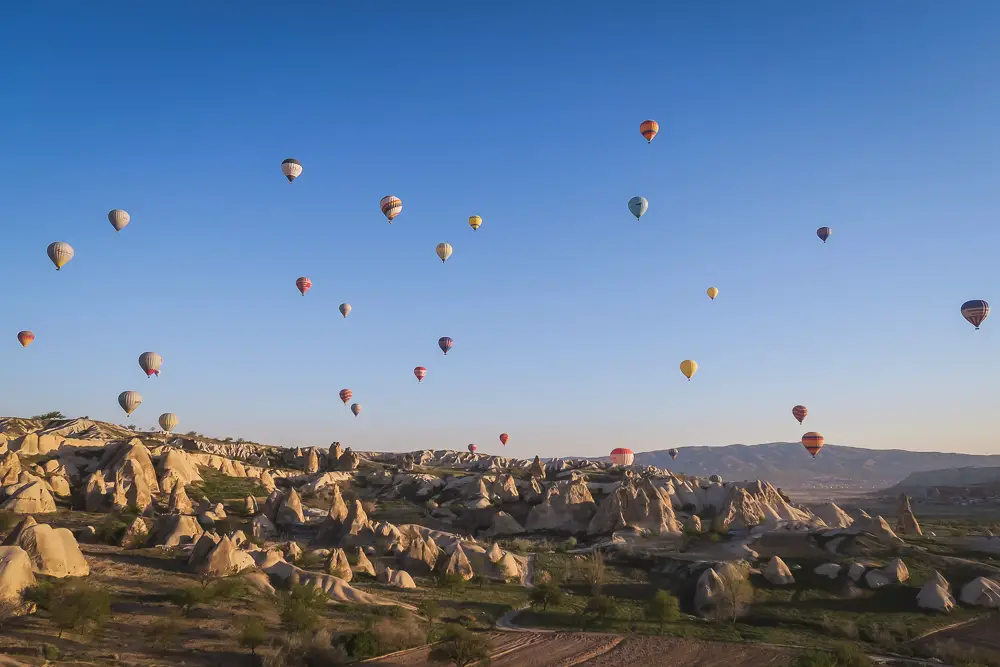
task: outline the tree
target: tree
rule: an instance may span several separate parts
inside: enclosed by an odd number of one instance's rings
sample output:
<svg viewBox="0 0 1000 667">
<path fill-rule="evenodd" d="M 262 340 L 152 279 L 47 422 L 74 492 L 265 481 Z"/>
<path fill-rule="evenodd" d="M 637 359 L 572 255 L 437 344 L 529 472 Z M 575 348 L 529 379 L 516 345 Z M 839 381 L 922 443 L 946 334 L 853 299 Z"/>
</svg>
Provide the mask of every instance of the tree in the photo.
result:
<svg viewBox="0 0 1000 667">
<path fill-rule="evenodd" d="M 551 604 L 556 606 L 561 605 L 565 598 L 565 594 L 559 586 L 552 580 L 546 580 L 531 590 L 530 597 L 530 603 L 532 607 L 542 606 L 542 612 L 547 611 L 547 607 Z"/>
<path fill-rule="evenodd" d="M 586 614 L 594 614 L 599 620 L 604 621 L 609 616 L 614 614 L 616 607 L 614 600 L 608 596 L 600 595 L 593 595 L 588 601 L 583 613 Z"/>
<path fill-rule="evenodd" d="M 282 596 L 281 601 L 280 619 L 285 627 L 293 631 L 306 631 L 315 629 L 319 622 L 319 614 L 326 609 L 328 598 L 321 590 L 308 586 L 296 584 L 292 586 L 291 590 Z"/>
<path fill-rule="evenodd" d="M 189 616 L 193 609 L 198 605 L 208 602 L 210 598 L 210 590 L 205 586 L 190 586 L 173 591 L 168 594 L 168 600 L 180 609 L 182 615 Z"/>
<path fill-rule="evenodd" d="M 720 567 L 716 572 L 723 584 L 715 610 L 716 620 L 720 622 L 727 620 L 734 624 L 739 616 L 744 613 L 754 599 L 754 591 L 750 582 L 745 578 L 743 573 L 735 566 Z"/>
<path fill-rule="evenodd" d="M 100 627 L 111 613 L 110 606 L 111 602 L 110 593 L 83 582 L 70 585 L 66 585 L 60 588 L 55 592 L 52 606 L 49 610 L 55 625 L 60 629 L 59 639 L 65 630 L 85 630 Z"/>
<path fill-rule="evenodd" d="M 663 629 L 664 622 L 674 622 L 678 620 L 680 616 L 679 605 L 677 598 L 665 591 L 659 590 L 647 604 L 646 613 L 647 619 L 658 624 L 658 630 L 662 635 Z"/>
<path fill-rule="evenodd" d="M 604 555 L 598 550 L 594 550 L 586 560 L 585 571 L 586 580 L 590 583 L 593 595 L 598 595 L 602 586 L 604 585 L 606 577 L 606 569 Z"/>
<path fill-rule="evenodd" d="M 420 613 L 426 617 L 428 622 L 428 636 L 433 629 L 434 622 L 440 617 L 440 609 L 436 600 L 428 599 L 422 602 L 419 606 Z"/>
<path fill-rule="evenodd" d="M 429 659 L 433 662 L 450 664 L 456 667 L 469 667 L 473 665 L 485 667 L 490 664 L 491 645 L 487 638 L 456 625 L 449 625 L 445 633 L 444 639 L 433 647 L 429 654 Z"/>
<path fill-rule="evenodd" d="M 249 617 L 242 620 L 239 625 L 239 642 L 241 646 L 250 649 L 251 655 L 255 655 L 255 649 L 266 641 L 266 629 L 264 624 L 260 618 L 256 617 Z"/>
<path fill-rule="evenodd" d="M 34 416 L 32 419 L 46 421 L 51 420 L 55 420 L 66 419 L 65 415 L 59 411 L 53 411 Z"/>
</svg>

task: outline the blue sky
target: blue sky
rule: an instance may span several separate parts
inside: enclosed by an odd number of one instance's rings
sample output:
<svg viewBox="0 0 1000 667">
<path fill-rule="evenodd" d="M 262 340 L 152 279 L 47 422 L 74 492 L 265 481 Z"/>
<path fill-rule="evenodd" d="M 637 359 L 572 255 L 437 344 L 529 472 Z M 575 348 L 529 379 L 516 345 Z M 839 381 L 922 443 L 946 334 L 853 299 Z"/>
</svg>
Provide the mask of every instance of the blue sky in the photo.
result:
<svg viewBox="0 0 1000 667">
<path fill-rule="evenodd" d="M 995 38 L 1000 5 L 986 0 L 953 4 L 925 0 L 832 3 L 735 2 L 579 3 L 439 3 L 419 10 L 408 3 L 255 5 L 54 2 L 5 8 L 1 31 L 0 220 L 3 226 L 2 413 L 28 415 L 50 410 L 149 427 L 164 410 L 179 414 L 180 428 L 288 445 L 343 442 L 361 449 L 460 448 L 471 442 L 498 453 L 500 431 L 512 434 L 506 452 L 517 456 L 600 455 L 619 444 L 637 449 L 797 440 L 803 431 L 789 413 L 796 402 L 810 406 L 806 428 L 823 431 L 829 444 L 992 453 L 998 359 L 996 321 L 975 332 L 958 314 L 963 300 L 1000 300 L 995 264 L 1000 196 L 1000 47 Z M 58 274 L 44 255 L 54 239 L 72 243 L 77 257 Z M 147 381 L 135 361 L 147 349 L 164 356 L 163 375 Z M 130 421 L 116 404 L 119 391 L 140 390 L 145 401 Z M 377 208 L 387 193 L 403 198 L 403 212 L 390 227 Z M 117 235 L 104 217 L 115 206 L 129 210 L 133 223 Z M 284 157 L 299 158 L 305 173 L 289 186 L 279 171 Z M 625 207 L 634 194 L 649 198 L 649 211 L 638 224 Z M 647 146 L 637 127 L 647 116 L 660 121 L 660 135 Z M 356 420 L 336 396 L 351 387 L 364 412 Z M 699 361 L 699 374 L 688 384 L 677 368 L 686 357 Z M 25 350 L 14 339 L 19 329 L 33 329 L 38 340 Z M 444 335 L 455 338 L 454 352 L 443 358 L 435 342 Z M 445 266 L 433 254 L 442 240 L 455 248 Z M 300 274 L 315 285 L 303 299 L 293 285 Z M 825 247 L 813 233 L 824 224 L 834 229 Z M 475 234 L 465 222 L 475 212 L 486 222 Z M 410 372 L 418 364 L 429 369 L 421 386 Z M 336 310 L 343 300 L 355 307 L 347 321 Z M 714 303 L 704 293 L 712 284 L 722 292 Z"/>
</svg>

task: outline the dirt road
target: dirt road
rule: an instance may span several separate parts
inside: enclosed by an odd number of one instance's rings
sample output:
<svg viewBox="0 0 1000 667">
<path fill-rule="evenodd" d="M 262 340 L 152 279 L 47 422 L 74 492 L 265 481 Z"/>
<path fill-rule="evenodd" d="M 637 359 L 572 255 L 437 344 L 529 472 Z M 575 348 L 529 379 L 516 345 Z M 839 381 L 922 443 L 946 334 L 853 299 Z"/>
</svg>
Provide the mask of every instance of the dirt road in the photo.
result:
<svg viewBox="0 0 1000 667">
<path fill-rule="evenodd" d="M 570 633 L 562 632 L 540 633 L 528 632 L 506 633 L 497 632 L 489 634 L 493 643 L 492 667 L 625 667 L 629 665 L 687 667 L 782 667 L 788 664 L 791 654 L 780 649 L 755 647 L 751 645 L 703 642 L 694 640 L 642 636 L 632 637 L 595 633 Z M 427 649 L 374 661 L 366 665 L 430 667 L 427 657 Z"/>
</svg>

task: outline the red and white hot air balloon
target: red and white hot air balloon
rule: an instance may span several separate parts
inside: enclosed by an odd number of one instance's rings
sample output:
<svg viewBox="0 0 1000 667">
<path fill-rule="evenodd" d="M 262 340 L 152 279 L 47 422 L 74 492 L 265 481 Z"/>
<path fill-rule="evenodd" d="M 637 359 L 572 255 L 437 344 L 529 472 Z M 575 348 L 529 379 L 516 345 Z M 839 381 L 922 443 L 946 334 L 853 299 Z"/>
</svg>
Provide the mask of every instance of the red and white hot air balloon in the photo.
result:
<svg viewBox="0 0 1000 667">
<path fill-rule="evenodd" d="M 297 288 L 303 296 L 307 293 L 312 286 L 312 281 L 307 277 L 302 276 L 298 278 L 295 283 Z"/>
<path fill-rule="evenodd" d="M 629 448 L 616 448 L 611 451 L 610 456 L 612 463 L 616 465 L 623 465 L 627 466 L 632 464 L 634 460 L 634 453 Z"/>
<path fill-rule="evenodd" d="M 339 396 L 345 405 L 347 405 L 351 399 L 353 395 L 352 391 L 346 388 L 339 391 Z"/>
<path fill-rule="evenodd" d="M 416 377 L 419 383 L 425 377 L 427 373 L 427 369 L 422 366 L 418 366 L 414 368 L 413 373 Z"/>
<path fill-rule="evenodd" d="M 509 439 L 509 437 L 508 433 L 504 432 L 499 435 L 499 439 L 504 447 L 507 443 Z"/>
<path fill-rule="evenodd" d="M 468 447 L 468 451 L 473 454 L 475 454 L 478 448 L 477 445 L 473 444 L 469 444 Z"/>
</svg>

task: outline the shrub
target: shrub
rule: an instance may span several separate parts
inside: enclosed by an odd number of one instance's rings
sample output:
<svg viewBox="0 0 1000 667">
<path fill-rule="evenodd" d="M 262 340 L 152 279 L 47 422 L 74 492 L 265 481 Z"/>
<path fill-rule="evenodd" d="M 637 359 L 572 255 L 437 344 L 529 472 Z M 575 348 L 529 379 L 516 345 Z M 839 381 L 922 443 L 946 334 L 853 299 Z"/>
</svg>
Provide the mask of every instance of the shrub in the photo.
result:
<svg viewBox="0 0 1000 667">
<path fill-rule="evenodd" d="M 52 661 L 60 659 L 62 655 L 61 651 L 56 646 L 48 644 L 44 644 L 43 647 L 42 652 L 45 659 Z"/>
<path fill-rule="evenodd" d="M 84 582 L 75 582 L 57 588 L 49 610 L 54 624 L 60 629 L 59 638 L 65 630 L 76 631 L 97 630 L 111 614 L 111 597 L 108 592 Z"/>
<path fill-rule="evenodd" d="M 150 625 L 148 632 L 151 643 L 154 647 L 161 650 L 168 648 L 176 643 L 181 632 L 181 625 L 175 618 L 164 618 Z"/>
<path fill-rule="evenodd" d="M 419 608 L 420 613 L 427 618 L 428 624 L 428 635 L 433 629 L 434 622 L 440 617 L 440 608 L 438 602 L 433 599 L 427 599 L 420 603 Z"/>
<path fill-rule="evenodd" d="M 716 571 L 723 584 L 715 609 L 715 619 L 719 622 L 729 621 L 734 624 L 739 616 L 743 614 L 753 600 L 754 592 L 752 585 L 736 567 L 723 567 Z"/>
<path fill-rule="evenodd" d="M 488 638 L 477 634 L 459 626 L 451 625 L 446 630 L 443 640 L 432 648 L 429 654 L 429 658 L 431 662 L 451 664 L 457 667 L 467 667 L 474 664 L 483 665 L 489 665 L 491 646 Z"/>
<path fill-rule="evenodd" d="M 173 591 L 167 595 L 168 601 L 178 607 L 181 612 L 184 616 L 189 616 L 193 609 L 200 604 L 204 604 L 209 602 L 211 597 L 211 592 L 207 587 L 201 586 L 190 586 Z"/>
<path fill-rule="evenodd" d="M 593 593 L 597 595 L 604 584 L 606 579 L 606 567 L 603 553 L 598 550 L 594 550 L 586 560 L 584 571 L 587 582 L 591 585 Z"/>
<path fill-rule="evenodd" d="M 663 626 L 665 622 L 675 622 L 680 618 L 679 602 L 677 598 L 665 591 L 659 590 L 648 603 L 645 611 L 647 619 L 658 624 L 658 629 L 661 634 L 663 631 Z"/>
<path fill-rule="evenodd" d="M 251 655 L 255 655 L 256 648 L 264 643 L 266 638 L 266 629 L 262 620 L 257 617 L 248 617 L 241 620 L 238 625 L 239 633 L 239 642 L 242 647 L 250 649 Z"/>
<path fill-rule="evenodd" d="M 313 630 L 318 626 L 320 613 L 326 609 L 328 598 L 323 592 L 313 587 L 296 584 L 286 593 L 281 596 L 280 616 L 282 623 L 286 628 L 296 632 Z"/>
<path fill-rule="evenodd" d="M 602 621 L 606 620 L 608 616 L 613 616 L 616 611 L 616 605 L 614 601 L 611 597 L 602 595 L 594 595 L 589 599 L 583 612 L 585 614 L 592 614 L 597 618 Z"/>
<path fill-rule="evenodd" d="M 464 587 L 467 582 L 463 577 L 456 573 L 450 573 L 441 572 L 436 578 L 437 584 L 439 587 L 448 589 L 453 593 Z"/>
<path fill-rule="evenodd" d="M 374 629 L 380 655 L 415 647 L 425 642 L 426 634 L 411 614 L 406 614 L 400 619 L 385 618 L 377 622 Z"/>
<path fill-rule="evenodd" d="M 2 631 L 4 624 L 9 620 L 20 615 L 24 609 L 25 605 L 21 600 L 14 600 L 7 598 L 0 598 L 0 631 Z"/>
<path fill-rule="evenodd" d="M 51 411 L 49 412 L 34 416 L 31 419 L 44 421 L 66 419 L 65 415 L 59 411 Z"/>
<path fill-rule="evenodd" d="M 837 646 L 831 652 L 819 651 L 808 651 L 796 657 L 790 667 L 870 667 L 874 664 L 860 649 L 856 644 L 842 644 Z"/>
<path fill-rule="evenodd" d="M 48 580 L 38 580 L 35 585 L 25 588 L 22 592 L 22 598 L 24 602 L 29 604 L 34 603 L 42 610 L 49 611 L 54 603 L 56 588 L 54 584 Z"/>
<path fill-rule="evenodd" d="M 509 544 L 509 550 L 523 555 L 529 553 L 532 547 L 532 543 L 528 540 L 519 538 L 511 541 Z"/>
<path fill-rule="evenodd" d="M 562 604 L 565 598 L 565 594 L 559 586 L 555 582 L 548 580 L 535 587 L 530 594 L 530 603 L 532 607 L 541 607 L 544 613 L 550 604 L 556 606 Z"/>
<path fill-rule="evenodd" d="M 378 654 L 378 638 L 373 630 L 364 630 L 347 636 L 344 641 L 344 647 L 348 655 L 355 660 L 360 660 L 377 656 Z"/>
</svg>

